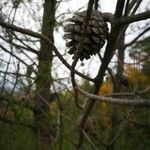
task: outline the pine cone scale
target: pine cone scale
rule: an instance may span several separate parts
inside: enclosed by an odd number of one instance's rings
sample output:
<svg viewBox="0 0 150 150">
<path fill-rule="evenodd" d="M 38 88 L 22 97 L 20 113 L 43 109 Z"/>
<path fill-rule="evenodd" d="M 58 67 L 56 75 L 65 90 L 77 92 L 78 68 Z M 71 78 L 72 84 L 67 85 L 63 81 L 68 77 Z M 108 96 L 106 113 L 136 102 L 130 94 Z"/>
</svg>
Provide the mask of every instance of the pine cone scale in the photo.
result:
<svg viewBox="0 0 150 150">
<path fill-rule="evenodd" d="M 86 33 L 84 40 L 84 43 L 83 48 L 80 53 L 80 57 L 79 57 L 81 61 L 84 59 L 89 59 L 90 57 L 90 56 L 94 55 L 100 51 L 100 48 L 102 48 L 108 35 L 108 28 L 106 23 L 103 19 L 101 13 L 98 11 L 93 10 L 91 14 L 91 17 L 87 26 Z M 84 18 L 86 14 L 85 10 L 84 12 L 79 12 L 75 14 L 72 18 L 68 19 L 69 23 L 70 22 L 64 29 L 65 33 L 64 38 L 71 40 L 65 44 L 69 49 L 68 53 L 76 55 L 75 54 L 81 38 L 82 32 L 82 28 Z"/>
</svg>

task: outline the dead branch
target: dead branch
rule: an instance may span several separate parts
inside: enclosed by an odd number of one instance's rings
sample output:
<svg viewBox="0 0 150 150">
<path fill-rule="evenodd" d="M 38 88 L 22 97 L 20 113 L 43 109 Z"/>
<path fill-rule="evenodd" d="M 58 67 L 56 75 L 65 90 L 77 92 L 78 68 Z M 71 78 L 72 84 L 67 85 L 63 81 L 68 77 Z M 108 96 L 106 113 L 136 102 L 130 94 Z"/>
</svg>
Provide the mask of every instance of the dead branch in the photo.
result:
<svg viewBox="0 0 150 150">
<path fill-rule="evenodd" d="M 150 106 L 150 99 L 127 99 L 123 98 L 125 99 L 114 98 L 102 96 L 98 96 L 93 94 L 91 94 L 78 87 L 75 88 L 82 94 L 87 97 L 91 100 L 103 101 L 104 102 L 116 104 L 121 105 L 126 105 L 141 106 Z"/>
<path fill-rule="evenodd" d="M 136 95 L 137 96 L 143 96 L 149 94 L 150 94 L 150 86 L 144 89 L 144 90 L 132 92 L 125 92 L 127 93 L 122 92 L 110 94 L 108 95 L 104 95 L 107 97 L 125 97 L 126 96 L 131 97 Z"/>
<path fill-rule="evenodd" d="M 1 48 L 6 52 L 10 54 L 10 55 L 14 57 L 26 66 L 28 66 L 28 64 L 22 60 L 22 59 L 17 56 L 11 51 L 8 50 L 0 44 L 0 48 Z"/>
<path fill-rule="evenodd" d="M 147 32 L 150 30 L 150 27 L 149 27 L 145 29 L 139 34 L 139 35 L 130 42 L 124 45 L 124 48 L 131 46 L 133 44 L 142 36 Z"/>
<path fill-rule="evenodd" d="M 71 66 L 71 80 L 73 88 L 76 87 L 77 83 L 76 85 L 75 76 L 75 70 L 74 72 L 77 63 L 79 59 L 79 57 L 84 45 L 84 40 L 86 33 L 88 23 L 91 15 L 92 9 L 94 2 L 94 0 L 89 0 L 87 11 L 85 16 L 82 28 L 83 29 L 81 35 L 80 41 L 77 49 L 75 53 L 75 57 L 74 55 L 75 58 Z M 78 97 L 78 90 L 77 92 L 74 88 L 75 98 L 75 103 L 78 108 L 82 110 L 84 108 L 79 104 Z"/>
<path fill-rule="evenodd" d="M 140 13 L 136 15 L 134 15 L 127 17 L 123 17 L 119 19 L 114 21 L 116 24 L 121 25 L 125 25 L 140 21 L 145 20 L 150 18 L 150 11 L 148 11 L 146 12 Z"/>
<path fill-rule="evenodd" d="M 64 65 L 70 70 L 71 70 L 71 67 L 67 62 L 62 56 L 57 49 L 53 43 L 45 36 L 39 33 L 31 31 L 31 30 L 26 29 L 10 24 L 5 22 L 1 20 L 0 21 L 0 25 L 4 27 L 5 28 L 7 28 L 13 30 L 17 32 L 19 32 L 23 34 L 24 34 L 37 38 L 39 38 L 47 42 L 52 48 L 56 54 L 57 56 Z M 75 69 L 75 73 L 81 77 L 88 80 L 92 82 L 93 82 L 95 81 L 91 78 L 81 73 L 76 70 Z"/>
</svg>

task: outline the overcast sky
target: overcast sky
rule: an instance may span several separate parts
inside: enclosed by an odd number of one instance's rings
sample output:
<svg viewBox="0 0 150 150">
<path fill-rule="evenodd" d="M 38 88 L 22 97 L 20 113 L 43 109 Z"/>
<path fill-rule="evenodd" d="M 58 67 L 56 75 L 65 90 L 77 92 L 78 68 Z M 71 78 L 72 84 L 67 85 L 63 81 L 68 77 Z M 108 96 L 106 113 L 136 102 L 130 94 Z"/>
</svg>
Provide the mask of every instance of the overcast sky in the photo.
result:
<svg viewBox="0 0 150 150">
<path fill-rule="evenodd" d="M 38 21 L 34 22 L 35 20 L 34 19 L 38 18 L 42 19 L 43 12 L 42 5 L 42 1 L 37 0 L 33 0 L 31 4 L 25 3 L 26 6 L 22 8 L 21 6 L 17 12 L 15 20 L 15 24 L 32 30 L 35 31 L 39 32 L 41 25 L 41 20 L 36 20 Z M 81 66 L 80 60 L 76 68 L 80 71 L 85 73 L 85 74 L 89 73 L 93 78 L 95 76 L 98 70 L 100 63 L 100 62 L 97 56 L 93 56 L 90 60 L 83 60 L 84 66 Z M 61 2 L 61 3 L 58 10 L 57 11 L 56 16 L 57 16 L 65 12 L 71 11 L 75 12 L 76 11 L 84 6 L 87 6 L 83 8 L 85 10 L 87 7 L 88 0 L 71 0 L 68 2 Z M 58 49 L 62 54 L 66 51 L 68 50 L 65 46 L 65 40 L 64 42 L 63 37 L 64 31 L 63 33 L 63 28 L 61 28 L 57 31 L 59 32 L 55 32 L 55 44 Z M 116 5 L 116 0 L 100 0 L 100 6 L 99 10 L 103 12 L 109 12 L 114 13 L 114 12 Z M 65 67 L 62 65 L 60 65 L 60 62 L 58 58 L 55 58 L 54 61 L 55 62 L 53 68 L 56 69 L 57 67 L 57 73 L 59 77 L 64 77 L 69 75 L 70 77 L 70 71 Z M 142 4 L 140 7 L 139 11 L 144 11 L 145 9 L 150 10 L 150 0 L 143 0 Z M 128 33 L 132 33 L 133 34 L 128 34 L 128 36 L 126 39 L 127 42 L 131 40 L 134 36 L 136 36 L 138 32 L 133 32 L 130 30 L 128 30 Z M 72 60 L 72 56 L 68 55 L 64 57 L 71 65 Z M 6 13 L 10 11 L 8 8 L 8 10 L 4 8 L 4 9 Z M 6 1 L 7 0 L 0 0 L 0 3 L 2 3 Z M 146 24 L 143 22 L 138 23 L 141 25 Z M 31 10 L 37 11 L 35 10 L 39 10 L 36 13 Z M 128 57 L 126 57 L 126 61 L 129 61 Z M 68 16 L 72 16 L 71 12 Z M 9 6 L 12 7 L 10 2 Z M 34 59 L 35 55 L 33 58 Z"/>
<path fill-rule="evenodd" d="M 84 11 L 87 7 L 87 5 L 86 5 L 88 2 L 88 0 L 71 0 L 71 1 L 63 3 L 61 3 L 58 14 L 63 12 L 67 12 L 69 9 L 72 13 L 72 11 L 77 11 L 78 9 L 84 7 L 84 8 L 83 9 Z M 77 69 L 84 72 L 89 72 L 93 78 L 95 76 L 98 70 L 99 64 L 99 59 L 95 59 L 96 57 L 97 56 L 93 57 L 92 58 L 92 59 L 83 61 L 84 65 L 85 66 L 81 66 L 81 64 L 80 60 L 77 66 Z M 113 13 L 115 9 L 116 1 L 117 0 L 101 0 L 100 9 L 102 11 L 111 12 Z M 62 49 L 66 49 L 64 40 L 62 39 L 63 32 L 60 28 L 60 32 L 55 34 L 55 43 L 58 49 L 61 49 L 63 51 Z M 60 71 L 59 76 L 63 76 L 62 77 L 66 74 L 66 76 L 68 75 L 69 71 L 69 70 L 64 69 L 64 67 L 63 66 L 61 70 L 59 66 Z M 72 61 L 72 57 L 68 56 L 67 59 L 67 61 L 71 63 Z M 57 64 L 56 67 L 57 69 Z M 62 34 L 60 34 L 61 32 Z"/>
<path fill-rule="evenodd" d="M 89 70 L 90 75 L 93 77 L 95 76 L 98 70 L 100 63 L 98 58 L 97 57 L 96 55 L 89 60 L 88 61 L 86 60 L 83 61 L 85 67 L 81 66 L 81 62 L 78 63 L 77 68 L 79 70 L 87 73 Z M 71 1 L 64 3 L 61 4 L 59 8 L 59 11 L 61 11 L 57 13 L 60 13 L 65 12 L 69 10 L 72 11 L 76 11 L 80 8 L 84 6 L 88 3 L 88 0 L 71 0 Z M 100 0 L 100 6 L 99 10 L 103 12 L 109 12 L 114 13 L 116 5 L 116 0 Z M 62 38 L 62 36 L 63 32 L 61 29 L 60 32 L 55 34 L 55 43 L 58 49 L 60 49 L 62 53 L 63 51 L 62 49 L 66 50 L 65 44 Z M 130 30 L 128 30 L 129 33 L 132 32 L 132 34 L 128 34 L 128 37 L 126 38 L 126 42 L 128 42 L 132 39 L 137 35 L 137 32 L 133 32 Z M 147 6 L 148 6 L 149 0 L 143 0 L 142 5 L 140 7 L 140 11 L 144 11 L 146 7 Z M 66 70 L 65 68 L 64 72 L 62 68 L 61 70 L 59 66 L 60 71 L 59 75 L 62 76 L 69 73 L 69 70 Z M 71 64 L 72 59 L 69 55 L 67 59 Z M 126 61 L 130 61 L 129 57 L 126 57 Z M 141 22 L 141 25 L 145 23 L 143 22 Z M 86 9 L 87 7 L 83 8 Z M 61 73 L 62 71 L 63 73 L 63 74 Z M 146 3 L 147 5 L 145 5 Z M 62 34 L 60 34 L 61 32 Z"/>
</svg>

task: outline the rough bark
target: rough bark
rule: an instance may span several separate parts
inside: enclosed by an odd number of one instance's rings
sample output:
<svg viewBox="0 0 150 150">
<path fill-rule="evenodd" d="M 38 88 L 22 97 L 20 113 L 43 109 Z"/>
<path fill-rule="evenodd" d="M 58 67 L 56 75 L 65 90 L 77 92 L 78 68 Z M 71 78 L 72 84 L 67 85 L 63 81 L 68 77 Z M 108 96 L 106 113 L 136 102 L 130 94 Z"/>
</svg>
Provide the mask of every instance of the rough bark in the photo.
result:
<svg viewBox="0 0 150 150">
<path fill-rule="evenodd" d="M 101 87 L 103 80 L 104 75 L 106 70 L 107 70 L 108 65 L 110 62 L 117 47 L 117 43 L 119 36 L 121 32 L 124 27 L 122 26 L 117 26 L 114 24 L 112 24 L 110 34 L 108 40 L 108 41 L 104 55 L 103 59 L 106 61 L 101 64 L 101 65 L 97 75 L 95 79 L 94 86 L 94 94 L 98 95 L 100 87 Z M 81 130 L 84 126 L 85 122 L 88 117 L 88 116 L 91 112 L 94 106 L 96 101 L 94 100 L 93 100 L 88 103 L 90 104 L 88 104 L 82 119 L 80 127 L 81 127 Z M 116 7 L 116 9 L 114 17 L 116 17 L 113 19 L 117 19 L 121 17 L 122 15 L 124 5 L 125 1 L 126 0 L 118 0 Z M 77 148 L 80 149 L 83 143 L 83 134 L 80 132 L 78 145 Z"/>
<path fill-rule="evenodd" d="M 118 61 L 117 66 L 116 81 L 116 85 L 114 89 L 113 90 L 116 94 L 116 92 L 120 92 L 122 84 L 122 82 L 121 84 L 123 78 L 124 62 L 124 54 L 125 50 L 124 46 L 125 32 L 124 30 L 123 32 L 120 36 L 120 39 L 118 43 Z M 112 122 L 112 126 L 110 136 L 108 142 L 108 143 L 112 143 L 111 145 L 106 148 L 107 149 L 111 150 L 115 149 L 116 141 L 117 140 L 113 140 L 117 133 L 118 127 L 118 123 L 119 123 L 118 119 L 118 115 L 119 107 L 118 105 L 114 105 L 112 109 L 112 114 L 111 118 Z M 114 141 L 113 143 L 111 142 Z"/>
<path fill-rule="evenodd" d="M 38 133 L 40 134 L 41 140 L 45 146 L 45 149 L 50 149 L 51 138 L 50 138 L 52 134 L 50 127 L 50 120 L 48 114 L 49 110 L 49 106 L 48 104 L 50 101 L 50 89 L 52 81 L 51 74 L 52 58 L 52 49 L 45 41 L 41 40 L 41 46 L 40 51 L 38 57 L 39 64 L 38 69 L 36 84 L 36 95 L 35 104 L 36 108 L 34 114 L 35 112 L 35 123 L 38 129 Z M 53 33 L 55 21 L 55 10 L 56 0 L 45 0 L 44 5 L 43 19 L 42 26 L 42 34 L 49 38 L 52 42 L 54 42 Z"/>
</svg>

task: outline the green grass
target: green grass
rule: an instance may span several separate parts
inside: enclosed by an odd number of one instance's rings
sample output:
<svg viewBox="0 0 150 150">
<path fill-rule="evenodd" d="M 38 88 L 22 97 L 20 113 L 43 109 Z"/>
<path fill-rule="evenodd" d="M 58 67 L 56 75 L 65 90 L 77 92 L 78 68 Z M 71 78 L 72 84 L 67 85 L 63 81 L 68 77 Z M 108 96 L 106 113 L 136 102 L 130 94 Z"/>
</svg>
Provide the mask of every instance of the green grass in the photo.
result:
<svg viewBox="0 0 150 150">
<path fill-rule="evenodd" d="M 18 124 L 12 124 L 1 122 L 0 123 L 0 150 L 45 150 L 44 145 L 40 142 L 40 137 L 33 132 L 33 130 L 27 127 L 22 126 Z M 117 140 L 115 145 L 114 146 L 114 150 L 149 150 L 150 148 L 150 141 L 149 143 L 150 135 L 150 130 L 149 128 L 141 127 L 134 127 L 130 126 L 124 130 L 121 134 Z M 63 127 L 63 133 L 65 136 L 62 141 L 62 150 L 73 150 L 76 148 L 75 147 L 70 141 L 77 143 L 78 141 L 79 135 L 77 130 L 72 130 L 72 122 L 67 119 L 64 117 L 62 117 Z M 63 96 L 61 94 L 61 99 L 63 103 L 64 108 L 62 112 L 62 113 L 73 121 L 75 121 L 81 113 L 83 112 L 78 110 L 75 106 L 74 100 L 72 99 L 71 95 L 67 94 Z M 110 132 L 108 128 L 101 128 L 99 122 L 101 120 L 101 116 L 98 113 L 98 109 L 100 109 L 100 105 L 97 105 L 94 110 L 92 114 L 97 120 L 97 126 L 100 130 L 100 137 L 102 137 L 102 142 L 107 142 L 109 133 Z M 137 112 L 136 117 L 138 113 L 137 121 L 144 123 L 147 123 L 149 119 L 149 114 L 147 109 L 143 108 L 144 109 L 137 109 Z M 95 143 L 99 150 L 105 150 L 104 146 L 101 142 L 100 138 L 96 138 L 98 139 L 92 139 L 94 143 Z M 82 147 L 82 150 L 93 150 L 93 149 L 90 143 L 85 139 L 84 138 L 84 143 Z M 52 150 L 60 150 L 60 138 L 59 138 L 53 142 Z M 26 113 L 22 113 L 26 117 L 20 116 L 24 118 L 17 121 L 26 121 L 32 122 L 32 115 Z M 51 121 L 55 124 L 57 117 L 55 114 Z M 121 109 L 122 113 L 126 113 L 127 112 L 122 110 L 124 109 Z M 30 118 L 29 120 L 27 116 L 31 117 Z M 27 112 L 29 111 L 24 111 Z M 109 113 L 112 111 L 108 112 Z"/>
<path fill-rule="evenodd" d="M 0 149 L 3 150 L 40 150 L 38 145 L 39 145 L 38 142 L 38 138 L 35 136 L 34 135 L 32 129 L 26 128 L 22 126 L 12 125 L 7 124 L 5 123 L 1 123 L 0 128 Z"/>
</svg>

